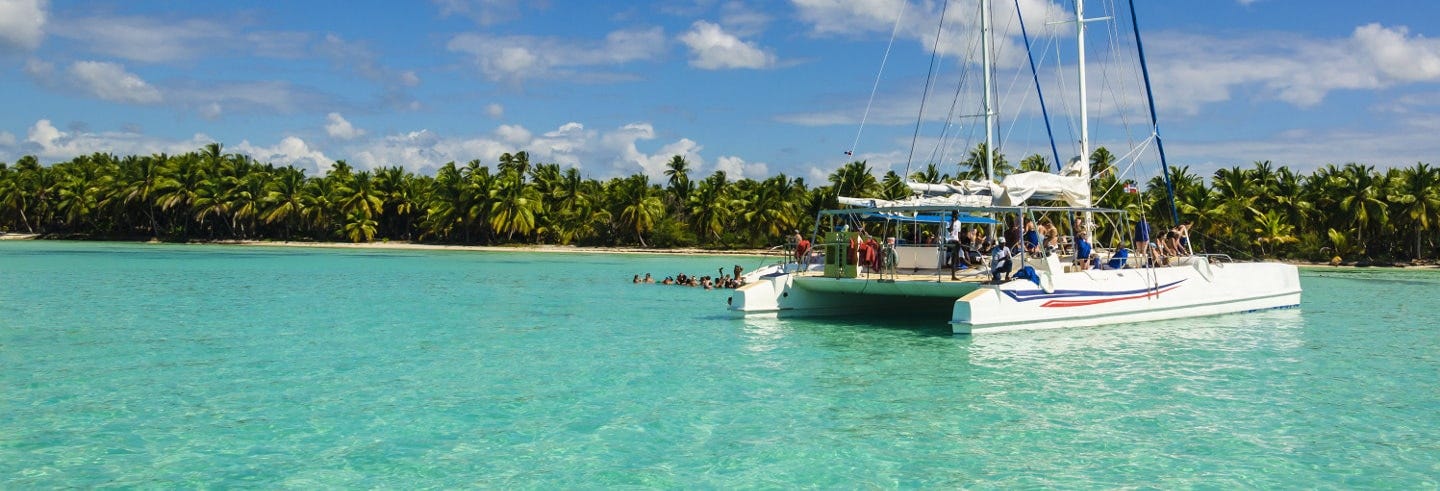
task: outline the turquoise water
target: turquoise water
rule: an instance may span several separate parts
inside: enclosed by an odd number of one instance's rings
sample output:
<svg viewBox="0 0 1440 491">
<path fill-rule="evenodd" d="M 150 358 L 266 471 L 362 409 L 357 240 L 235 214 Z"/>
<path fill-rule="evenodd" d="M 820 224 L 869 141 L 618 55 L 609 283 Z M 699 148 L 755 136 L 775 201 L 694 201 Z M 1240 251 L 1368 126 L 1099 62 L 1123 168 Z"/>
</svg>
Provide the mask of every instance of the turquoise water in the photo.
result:
<svg viewBox="0 0 1440 491">
<path fill-rule="evenodd" d="M 1440 275 L 1434 271 L 1306 271 L 1301 309 L 1148 324 L 968 337 L 951 335 L 938 319 L 742 320 L 723 315 L 726 292 L 630 283 L 632 274 L 712 274 L 717 267 L 757 266 L 754 258 L 351 250 L 37 242 L 0 243 L 0 488 L 116 487 L 337 487 L 704 488 L 1203 487 L 1434 488 L 1440 484 L 1440 315 L 1435 307 Z"/>
</svg>

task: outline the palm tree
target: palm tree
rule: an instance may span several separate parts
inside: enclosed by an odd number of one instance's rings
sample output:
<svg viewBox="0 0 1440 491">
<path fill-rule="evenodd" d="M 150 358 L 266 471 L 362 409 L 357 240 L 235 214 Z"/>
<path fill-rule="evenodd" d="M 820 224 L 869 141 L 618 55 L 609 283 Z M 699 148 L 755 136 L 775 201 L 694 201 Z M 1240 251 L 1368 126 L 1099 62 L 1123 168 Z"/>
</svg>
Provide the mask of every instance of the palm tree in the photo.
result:
<svg viewBox="0 0 1440 491">
<path fill-rule="evenodd" d="M 840 196 L 857 197 L 866 197 L 875 195 L 879 190 L 879 185 L 872 173 L 870 168 L 865 161 L 853 161 L 838 169 L 829 176 L 829 181 Z"/>
<path fill-rule="evenodd" d="M 1349 214 L 1356 231 L 1357 242 L 1365 254 L 1370 255 L 1370 241 L 1374 239 L 1373 232 L 1388 221 L 1386 204 L 1381 198 L 1383 191 L 1380 175 L 1375 171 L 1373 166 L 1347 162 L 1343 170 L 1344 183 L 1338 204 L 1341 210 Z"/>
<path fill-rule="evenodd" d="M 1417 163 L 1415 166 L 1401 170 L 1401 178 L 1390 191 L 1389 200 L 1397 216 L 1407 218 L 1409 227 L 1414 233 L 1414 258 L 1423 260 L 1422 245 L 1422 238 L 1436 227 L 1436 217 L 1440 210 L 1440 169 L 1433 168 L 1424 163 Z"/>
<path fill-rule="evenodd" d="M 728 191 L 728 183 L 726 174 L 722 171 L 718 171 L 700 182 L 695 191 L 690 197 L 689 208 L 690 222 L 697 237 L 709 237 L 718 241 L 731 212 L 734 208 L 731 204 Z"/>
<path fill-rule="evenodd" d="M 513 169 L 506 171 L 497 182 L 497 186 L 492 189 L 490 196 L 492 200 L 489 221 L 491 228 L 497 232 L 506 234 L 506 240 L 512 240 L 516 233 L 527 235 L 536 228 L 537 218 L 541 211 L 541 196 L 539 192 L 525 183 Z"/>
<path fill-rule="evenodd" d="M 308 200 L 305 194 L 307 190 L 306 181 L 303 170 L 287 167 L 279 170 L 275 177 L 266 184 L 266 193 L 265 197 L 266 209 L 262 214 L 263 221 L 267 224 L 278 222 L 282 223 L 283 238 L 289 240 L 295 221 L 305 215 L 305 207 Z"/>
<path fill-rule="evenodd" d="M 1256 235 L 1253 243 L 1259 247 L 1261 256 L 1266 258 L 1270 254 L 1276 252 L 1280 247 L 1298 242 L 1298 238 L 1293 237 L 1294 225 L 1286 221 L 1284 215 L 1274 210 L 1269 210 L 1257 216 L 1255 221 L 1257 225 L 1253 231 Z M 1270 246 L 1270 251 L 1266 250 L 1266 246 Z"/>
<path fill-rule="evenodd" d="M 198 191 L 208 175 L 200 153 L 191 152 L 186 154 L 169 159 L 164 170 L 165 178 L 155 183 L 156 202 L 162 212 L 168 213 L 170 223 L 179 223 L 181 240 L 188 239 L 191 211 L 199 196 Z"/>
<path fill-rule="evenodd" d="M 155 202 L 153 198 L 158 188 L 165 188 L 163 169 L 168 157 L 162 154 L 148 157 L 129 156 L 120 160 L 121 174 L 121 188 L 120 193 L 123 197 L 123 203 L 127 205 L 135 204 L 141 208 L 148 219 L 152 238 L 158 236 L 160 228 L 155 218 Z"/>
<path fill-rule="evenodd" d="M 377 222 L 367 215 L 360 208 L 356 208 L 349 212 L 344 228 L 345 234 L 351 241 L 356 243 L 372 241 L 376 231 Z"/>
<path fill-rule="evenodd" d="M 750 198 L 744 202 L 740 215 L 743 220 L 742 226 L 750 233 L 752 245 L 764 245 L 766 238 L 780 237 L 786 232 L 794 229 L 797 224 L 794 208 L 795 204 L 786 199 L 790 185 L 788 178 L 782 173 L 759 183 Z M 891 175 L 896 175 L 892 170 Z"/>
<path fill-rule="evenodd" d="M 961 165 L 961 169 L 968 169 L 962 177 L 971 180 L 985 180 L 998 181 L 1003 177 L 1013 172 L 1013 169 L 1000 151 L 996 149 L 991 152 L 994 175 L 986 175 L 986 157 L 987 147 L 985 143 L 981 142 L 968 152 L 967 158 Z"/>
<path fill-rule="evenodd" d="M 919 171 L 914 172 L 908 177 L 911 181 L 923 183 L 939 183 L 948 180 L 948 175 L 943 176 L 936 164 L 932 162 L 927 164 L 925 168 Z"/>
<path fill-rule="evenodd" d="M 902 199 L 910 195 L 910 188 L 899 174 L 892 170 L 886 172 L 886 174 L 882 180 L 880 197 L 887 200 L 897 200 Z"/>
<path fill-rule="evenodd" d="M 620 221 L 619 225 L 625 232 L 633 232 L 642 247 L 648 247 L 643 236 L 651 231 L 664 212 L 663 203 L 659 198 L 651 194 L 651 189 L 647 177 L 642 174 L 637 174 L 622 180 L 614 181 L 610 191 L 617 202 L 620 211 L 616 215 Z"/>
<path fill-rule="evenodd" d="M 1025 158 L 1019 163 L 1019 172 L 1050 172 L 1050 167 L 1045 156 L 1037 153 L 1029 156 Z"/>
<path fill-rule="evenodd" d="M 688 173 L 691 169 L 688 161 L 682 155 L 675 155 L 667 164 L 664 173 L 668 180 L 669 199 L 672 206 L 680 207 L 686 203 L 693 186 L 688 177 Z"/>
</svg>

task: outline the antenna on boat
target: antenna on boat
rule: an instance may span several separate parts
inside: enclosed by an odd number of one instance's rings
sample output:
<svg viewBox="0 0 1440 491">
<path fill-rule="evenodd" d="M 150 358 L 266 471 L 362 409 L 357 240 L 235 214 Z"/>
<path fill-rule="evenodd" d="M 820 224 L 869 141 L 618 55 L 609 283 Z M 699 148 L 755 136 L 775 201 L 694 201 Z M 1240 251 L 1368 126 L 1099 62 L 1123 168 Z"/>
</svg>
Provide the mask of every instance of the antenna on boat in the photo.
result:
<svg viewBox="0 0 1440 491">
<path fill-rule="evenodd" d="M 993 85 L 992 77 L 993 65 L 991 50 L 992 35 L 991 16 L 991 2 L 987 0 L 981 0 L 981 38 L 983 85 L 984 93 L 982 99 L 985 128 L 985 154 L 986 178 L 990 181 L 995 181 L 994 170 L 994 150 L 993 146 L 995 113 L 993 109 L 992 95 Z"/>
</svg>

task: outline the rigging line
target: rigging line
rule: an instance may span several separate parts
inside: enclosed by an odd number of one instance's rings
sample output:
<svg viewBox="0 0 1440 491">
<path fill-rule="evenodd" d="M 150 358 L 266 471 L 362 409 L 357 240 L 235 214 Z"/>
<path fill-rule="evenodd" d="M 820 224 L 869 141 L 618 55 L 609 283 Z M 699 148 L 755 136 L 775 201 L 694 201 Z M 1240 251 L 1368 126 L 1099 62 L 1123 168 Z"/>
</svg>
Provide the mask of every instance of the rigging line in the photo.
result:
<svg viewBox="0 0 1440 491">
<path fill-rule="evenodd" d="M 960 63 L 961 69 L 956 85 L 955 91 L 945 124 L 940 136 L 932 150 L 931 157 L 937 162 L 943 163 L 949 153 L 950 147 L 948 141 L 951 136 L 950 129 L 953 125 L 957 109 L 971 69 L 971 63 Z M 973 59 L 975 54 L 979 49 L 979 37 L 972 39 L 967 52 L 970 55 L 963 59 Z M 975 125 L 969 125 L 970 135 L 973 136 Z"/>
<path fill-rule="evenodd" d="M 930 87 L 934 77 L 938 56 L 938 45 L 943 34 L 944 21 L 948 8 L 949 0 L 943 2 L 935 39 L 932 45 L 932 55 L 921 97 L 921 102 L 917 116 L 917 120 L 906 162 L 906 175 L 910 174 L 910 168 L 914 155 L 924 117 L 926 104 Z"/>
<path fill-rule="evenodd" d="M 862 133 L 875 99 L 882 76 L 899 30 L 906 6 L 909 2 L 901 2 L 901 8 L 894 25 L 892 29 L 892 35 L 883 56 L 880 68 L 877 72 L 877 75 L 870 96 L 854 141 L 851 146 L 849 155 L 853 156 L 858 147 L 858 143 Z"/>
<path fill-rule="evenodd" d="M 1033 80 L 1035 84 L 1038 101 L 1046 128 L 1057 172 L 1062 170 L 1062 166 L 1048 114 L 1035 62 L 1028 33 L 1025 27 L 1019 1 L 1015 0 L 1016 13 L 1024 42 Z"/>
</svg>

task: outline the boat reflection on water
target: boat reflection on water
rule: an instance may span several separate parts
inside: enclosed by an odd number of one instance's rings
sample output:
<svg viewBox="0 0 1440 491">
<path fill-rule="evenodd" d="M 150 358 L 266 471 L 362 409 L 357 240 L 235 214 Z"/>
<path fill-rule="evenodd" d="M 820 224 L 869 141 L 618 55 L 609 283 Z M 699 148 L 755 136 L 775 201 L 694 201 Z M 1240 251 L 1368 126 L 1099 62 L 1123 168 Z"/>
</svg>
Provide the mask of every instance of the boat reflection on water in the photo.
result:
<svg viewBox="0 0 1440 491">
<path fill-rule="evenodd" d="M 1196 318 L 1059 330 L 1014 332 L 991 336 L 981 336 L 970 338 L 971 363 L 981 366 L 1011 365 L 1024 360 L 1053 361 L 1077 357 L 1097 360 L 1157 357 L 1182 351 L 1244 352 L 1258 350 L 1288 351 L 1301 348 L 1303 341 L 1300 335 L 1305 325 L 1303 312 L 1297 308 Z"/>
</svg>

